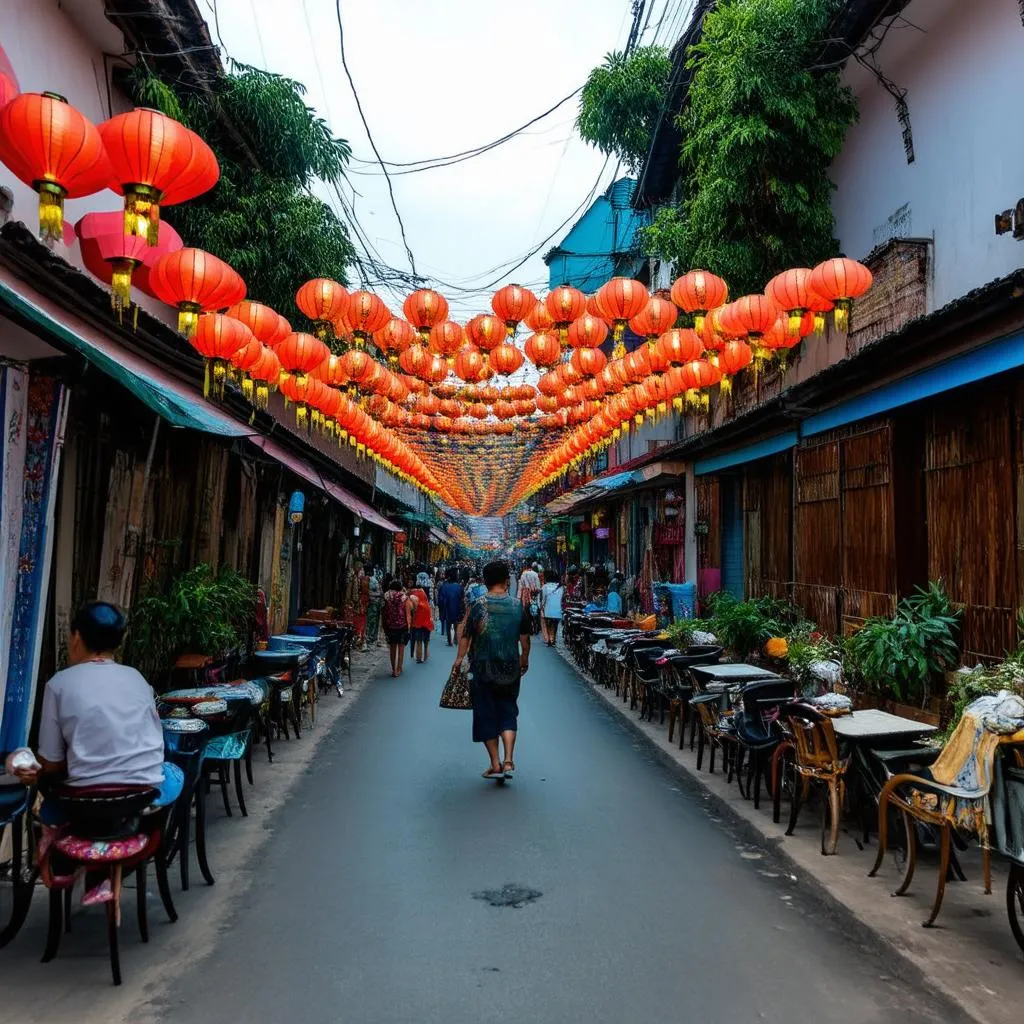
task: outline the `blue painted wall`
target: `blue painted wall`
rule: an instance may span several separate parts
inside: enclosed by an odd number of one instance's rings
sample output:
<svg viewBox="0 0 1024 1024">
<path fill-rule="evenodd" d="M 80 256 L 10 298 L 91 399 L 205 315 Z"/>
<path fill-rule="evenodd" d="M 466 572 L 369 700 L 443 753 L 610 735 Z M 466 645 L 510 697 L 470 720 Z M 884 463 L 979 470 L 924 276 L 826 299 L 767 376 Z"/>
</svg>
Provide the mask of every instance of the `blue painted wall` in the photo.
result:
<svg viewBox="0 0 1024 1024">
<path fill-rule="evenodd" d="M 557 246 L 546 254 L 545 261 L 549 269 L 549 288 L 569 284 L 589 294 L 615 276 L 632 276 L 642 259 L 634 250 L 638 230 L 649 223 L 649 212 L 634 210 L 629 204 L 636 187 L 636 179 L 622 178 L 613 183 L 605 194 L 596 199 Z"/>
</svg>

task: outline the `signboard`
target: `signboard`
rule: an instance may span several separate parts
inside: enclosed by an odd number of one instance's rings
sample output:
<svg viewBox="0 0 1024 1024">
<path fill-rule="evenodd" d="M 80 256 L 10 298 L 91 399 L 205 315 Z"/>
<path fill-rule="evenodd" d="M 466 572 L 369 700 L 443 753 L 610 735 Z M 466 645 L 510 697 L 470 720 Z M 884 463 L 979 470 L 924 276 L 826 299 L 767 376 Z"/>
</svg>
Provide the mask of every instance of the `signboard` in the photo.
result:
<svg viewBox="0 0 1024 1024">
<path fill-rule="evenodd" d="M 596 539 L 602 539 L 607 540 L 610 535 L 610 528 L 606 526 L 602 527 L 595 527 L 593 533 L 593 534 Z"/>
</svg>

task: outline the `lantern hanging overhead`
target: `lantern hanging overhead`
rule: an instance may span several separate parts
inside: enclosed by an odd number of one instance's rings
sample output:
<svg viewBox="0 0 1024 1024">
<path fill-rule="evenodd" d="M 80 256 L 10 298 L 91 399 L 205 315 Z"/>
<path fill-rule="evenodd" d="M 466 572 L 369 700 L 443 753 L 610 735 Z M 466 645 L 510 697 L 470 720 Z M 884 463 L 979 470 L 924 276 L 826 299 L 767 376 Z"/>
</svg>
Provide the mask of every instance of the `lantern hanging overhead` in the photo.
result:
<svg viewBox="0 0 1024 1024">
<path fill-rule="evenodd" d="M 393 371 L 399 364 L 400 356 L 417 341 L 418 335 L 412 324 L 402 318 L 392 317 L 387 323 L 374 334 L 374 341 L 380 351 L 385 354 L 389 365 Z"/>
<path fill-rule="evenodd" d="M 402 371 L 414 377 L 421 378 L 431 359 L 431 353 L 421 344 L 417 343 L 411 345 L 399 355 L 399 365 Z"/>
<path fill-rule="evenodd" d="M 607 324 L 598 317 L 587 313 L 570 324 L 567 333 L 568 344 L 575 349 L 582 349 L 586 348 L 595 349 L 600 347 L 608 337 L 609 331 Z"/>
<path fill-rule="evenodd" d="M 586 378 L 593 378 L 603 370 L 607 364 L 607 356 L 598 348 L 578 348 L 572 354 L 570 361 L 571 366 L 579 376 Z"/>
<path fill-rule="evenodd" d="M 304 383 L 307 375 L 328 358 L 330 353 L 326 345 L 310 333 L 292 332 L 274 350 L 283 370 L 293 374 L 300 385 Z"/>
<path fill-rule="evenodd" d="M 245 296 L 245 283 L 229 265 L 211 254 L 199 249 L 184 248 L 160 257 L 153 266 L 149 276 L 150 286 L 158 299 L 178 309 L 178 331 L 186 337 L 191 336 L 199 312 L 221 309 L 241 302 Z"/>
<path fill-rule="evenodd" d="M 441 294 L 431 289 L 420 289 L 407 296 L 402 307 L 406 318 L 418 332 L 424 345 L 432 328 L 446 319 L 449 311 L 449 304 Z"/>
<path fill-rule="evenodd" d="M 695 329 L 700 333 L 703 328 L 705 316 L 709 310 L 725 304 L 728 299 L 728 286 L 722 278 L 707 271 L 698 269 L 689 272 L 676 280 L 671 288 L 671 296 L 674 303 L 685 312 L 693 315 Z"/>
<path fill-rule="evenodd" d="M 570 323 L 576 320 L 586 312 L 586 296 L 581 291 L 568 285 L 562 285 L 552 290 L 545 299 L 545 305 L 554 325 L 558 330 L 559 342 L 564 345 L 567 338 L 567 330 Z"/>
<path fill-rule="evenodd" d="M 454 372 L 461 379 L 467 382 L 475 382 L 483 379 L 486 369 L 486 365 L 483 355 L 476 349 L 470 346 L 465 346 L 456 356 L 454 366 Z"/>
<path fill-rule="evenodd" d="M 546 304 L 543 300 L 538 300 L 522 321 L 533 332 L 538 333 L 549 330 L 554 326 L 554 321 L 548 311 Z"/>
<path fill-rule="evenodd" d="M 549 331 L 541 331 L 528 338 L 525 344 L 524 350 L 526 357 L 539 368 L 545 368 L 555 365 L 561 358 L 561 347 L 557 337 Z"/>
<path fill-rule="evenodd" d="M 531 291 L 516 284 L 509 284 L 497 291 L 492 297 L 491 304 L 494 312 L 505 324 L 508 337 L 513 337 L 518 326 L 534 308 L 537 303 L 536 297 Z"/>
<path fill-rule="evenodd" d="M 812 269 L 806 268 L 793 268 L 776 275 L 766 285 L 765 292 L 787 314 L 787 328 L 790 336 L 799 336 L 801 323 L 804 316 L 811 308 L 816 296 L 811 286 Z"/>
<path fill-rule="evenodd" d="M 280 362 L 275 352 L 268 347 L 264 347 L 260 358 L 254 366 L 249 369 L 249 376 L 254 383 L 253 405 L 259 409 L 266 409 L 269 401 L 269 393 L 277 389 L 282 373 Z"/>
<path fill-rule="evenodd" d="M 348 309 L 343 317 L 350 327 L 357 347 L 363 347 L 370 336 L 385 326 L 392 316 L 383 301 L 372 293 L 360 290 L 349 294 Z"/>
<path fill-rule="evenodd" d="M 5 51 L 0 46 L 0 109 L 20 93 L 20 86 L 12 65 Z"/>
<path fill-rule="evenodd" d="M 819 264 L 812 270 L 810 282 L 811 288 L 821 297 L 834 303 L 834 323 L 838 330 L 849 331 L 849 315 L 853 300 L 864 294 L 871 286 L 873 279 L 871 271 L 861 263 L 845 258 L 833 258 Z"/>
<path fill-rule="evenodd" d="M 204 193 L 215 185 L 220 175 L 218 163 L 210 147 L 196 134 L 175 120 L 155 110 L 138 108 L 109 119 L 98 126 L 113 172 L 112 188 L 124 196 L 125 233 L 146 236 L 151 244 L 156 244 L 161 207 L 186 201 Z"/>
<path fill-rule="evenodd" d="M 492 368 L 499 374 L 507 376 L 512 374 L 522 367 L 524 360 L 522 352 L 512 344 L 506 342 L 495 347 L 490 354 L 489 361 Z"/>
<path fill-rule="evenodd" d="M 629 325 L 632 331 L 647 340 L 649 346 L 653 348 L 656 344 L 659 337 L 673 327 L 678 317 L 678 311 L 673 303 L 657 296 L 652 296 L 641 311 L 629 321 Z"/>
<path fill-rule="evenodd" d="M 613 278 L 599 289 L 598 300 L 599 308 L 605 311 L 614 324 L 613 337 L 615 344 L 613 355 L 620 358 L 625 352 L 625 347 L 622 341 L 627 323 L 647 305 L 650 297 L 646 289 L 640 282 L 626 278 Z"/>
<path fill-rule="evenodd" d="M 305 283 L 298 290 L 295 297 L 296 304 L 300 311 L 313 322 L 315 336 L 326 342 L 333 334 L 333 323 L 346 314 L 349 303 L 349 293 L 341 284 L 329 278 L 316 278 Z"/>
<path fill-rule="evenodd" d="M 682 328 L 668 331 L 662 334 L 657 341 L 656 346 L 661 356 L 669 363 L 673 365 L 681 365 L 692 360 L 700 358 L 704 347 L 696 331 L 688 328 Z"/>
<path fill-rule="evenodd" d="M 444 320 L 431 327 L 429 335 L 429 347 L 431 351 L 448 359 L 450 363 L 454 361 L 454 357 L 465 342 L 465 335 L 463 329 L 459 324 L 449 320 Z"/>
<path fill-rule="evenodd" d="M 40 237 L 50 241 L 63 240 L 63 204 L 65 198 L 75 198 L 96 193 L 111 185 L 112 169 L 97 128 L 62 97 L 51 93 L 24 93 L 13 98 L 0 112 L 0 159 L 19 179 L 39 193 Z"/>
<path fill-rule="evenodd" d="M 488 352 L 504 342 L 506 335 L 504 323 L 497 317 L 491 314 L 481 314 L 472 318 L 465 326 L 465 335 L 467 340 L 483 352 Z"/>
<path fill-rule="evenodd" d="M 244 300 L 233 305 L 226 310 L 225 315 L 238 319 L 250 329 L 257 340 L 272 349 L 291 333 L 291 327 L 287 320 L 270 307 L 264 304 L 250 300 Z M 161 232 L 166 228 L 166 224 L 161 223 Z"/>
<path fill-rule="evenodd" d="M 205 360 L 204 395 L 208 395 L 212 389 L 215 395 L 223 397 L 228 365 L 232 356 L 251 341 L 255 340 L 250 330 L 238 320 L 216 313 L 208 313 L 200 316 L 190 343 Z"/>
</svg>

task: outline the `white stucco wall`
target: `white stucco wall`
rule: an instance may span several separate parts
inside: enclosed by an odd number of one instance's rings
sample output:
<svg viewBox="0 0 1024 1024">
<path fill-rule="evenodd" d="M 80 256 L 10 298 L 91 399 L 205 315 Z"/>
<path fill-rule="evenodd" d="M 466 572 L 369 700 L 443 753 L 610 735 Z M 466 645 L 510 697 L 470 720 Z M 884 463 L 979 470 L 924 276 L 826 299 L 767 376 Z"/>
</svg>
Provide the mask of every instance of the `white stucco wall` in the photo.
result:
<svg viewBox="0 0 1024 1024">
<path fill-rule="evenodd" d="M 1024 134 L 1020 130 L 1020 100 L 1024 92 L 1024 29 L 1016 0 L 913 0 L 903 13 L 912 25 L 897 25 L 889 33 L 876 59 L 886 75 L 907 92 L 916 161 L 908 165 L 893 99 L 873 76 L 854 63 L 844 74 L 859 98 L 860 120 L 848 133 L 844 149 L 832 168 L 837 236 L 846 255 L 860 259 L 889 236 L 926 237 L 934 239 L 934 275 L 928 310 L 936 309 L 970 290 L 1024 265 L 1024 243 L 994 233 L 993 214 L 1014 205 L 1024 194 Z"/>
</svg>

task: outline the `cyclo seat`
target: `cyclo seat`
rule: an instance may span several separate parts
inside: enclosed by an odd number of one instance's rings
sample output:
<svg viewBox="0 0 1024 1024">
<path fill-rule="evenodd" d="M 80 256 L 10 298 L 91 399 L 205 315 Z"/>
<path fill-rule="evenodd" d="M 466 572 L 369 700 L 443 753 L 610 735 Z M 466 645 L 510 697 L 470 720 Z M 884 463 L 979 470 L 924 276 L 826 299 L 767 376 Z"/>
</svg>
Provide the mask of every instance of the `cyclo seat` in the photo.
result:
<svg viewBox="0 0 1024 1024">
<path fill-rule="evenodd" d="M 97 839 L 119 838 L 139 831 L 139 814 L 157 799 L 159 791 L 156 787 L 146 784 L 75 786 L 64 784 L 54 788 L 50 795 L 62 802 L 67 811 L 71 831 L 82 838 Z"/>
</svg>

